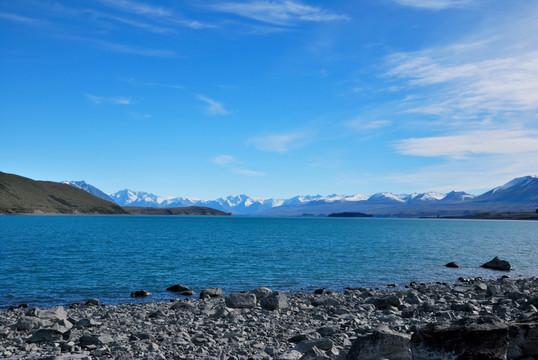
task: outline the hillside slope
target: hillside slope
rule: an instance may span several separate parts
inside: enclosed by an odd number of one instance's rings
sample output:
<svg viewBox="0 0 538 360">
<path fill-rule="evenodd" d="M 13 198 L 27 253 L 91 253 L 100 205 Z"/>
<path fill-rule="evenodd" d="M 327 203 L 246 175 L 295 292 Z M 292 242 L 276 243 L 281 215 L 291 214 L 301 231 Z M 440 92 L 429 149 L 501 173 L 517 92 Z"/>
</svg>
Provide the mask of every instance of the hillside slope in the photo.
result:
<svg viewBox="0 0 538 360">
<path fill-rule="evenodd" d="M 69 185 L 60 183 L 45 181 L 36 181 L 31 179 L 16 175 L 0 172 L 0 214 L 38 214 L 42 213 L 47 214 L 128 214 L 125 210 L 116 204 L 109 202 L 92 195 L 85 191 Z"/>
</svg>

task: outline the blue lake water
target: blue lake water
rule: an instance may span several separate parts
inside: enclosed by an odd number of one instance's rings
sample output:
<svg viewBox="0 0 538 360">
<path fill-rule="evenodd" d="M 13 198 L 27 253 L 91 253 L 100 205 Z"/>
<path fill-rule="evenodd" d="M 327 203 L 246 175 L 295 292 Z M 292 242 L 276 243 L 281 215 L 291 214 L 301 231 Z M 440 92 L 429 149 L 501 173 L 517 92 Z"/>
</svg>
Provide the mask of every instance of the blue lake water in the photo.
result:
<svg viewBox="0 0 538 360">
<path fill-rule="evenodd" d="M 481 264 L 497 255 L 509 261 L 515 269 L 509 273 L 511 277 L 538 275 L 538 221 L 440 220 L 435 219 L 319 218 L 189 217 L 161 216 L 0 216 L 0 308 L 25 302 L 33 306 L 45 306 L 97 298 L 107 304 L 126 302 L 164 300 L 176 297 L 164 289 L 179 282 L 197 291 L 210 286 L 221 287 L 227 292 L 252 289 L 261 285 L 283 290 L 310 290 L 321 287 L 340 290 L 347 286 L 383 286 L 390 283 L 406 284 L 412 281 L 440 281 L 455 282 L 458 277 L 472 277 L 497 278 L 506 273 L 480 268 Z M 154 293 L 149 300 L 136 300 L 129 297 L 130 291 L 143 289 Z M 443 266 L 450 261 L 457 261 L 462 268 L 452 270 Z"/>
</svg>

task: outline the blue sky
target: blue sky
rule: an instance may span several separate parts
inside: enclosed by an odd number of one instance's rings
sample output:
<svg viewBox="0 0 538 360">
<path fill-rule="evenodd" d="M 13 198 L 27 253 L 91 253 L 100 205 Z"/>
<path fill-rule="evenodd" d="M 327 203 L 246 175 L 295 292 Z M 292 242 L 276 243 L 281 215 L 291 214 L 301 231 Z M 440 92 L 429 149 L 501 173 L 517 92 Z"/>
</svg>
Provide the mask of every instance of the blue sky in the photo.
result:
<svg viewBox="0 0 538 360">
<path fill-rule="evenodd" d="M 242 193 L 255 197 L 289 197 L 300 194 L 371 194 L 383 191 L 401 193 L 460 190 L 478 193 L 519 176 L 538 174 L 538 0 L 467 0 L 285 1 L 272 0 L 182 1 L 95 0 L 21 0 L 0 2 L 0 171 L 51 181 L 84 180 L 109 193 L 125 188 L 168 196 L 185 196 L 204 199 Z"/>
</svg>

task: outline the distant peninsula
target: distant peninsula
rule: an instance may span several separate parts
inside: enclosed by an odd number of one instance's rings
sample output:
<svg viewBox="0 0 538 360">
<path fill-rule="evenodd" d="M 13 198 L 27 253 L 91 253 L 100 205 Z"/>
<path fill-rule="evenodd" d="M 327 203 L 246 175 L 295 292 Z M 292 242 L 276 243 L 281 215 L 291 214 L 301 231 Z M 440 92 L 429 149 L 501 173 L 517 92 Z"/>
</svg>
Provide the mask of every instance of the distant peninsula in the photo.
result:
<svg viewBox="0 0 538 360">
<path fill-rule="evenodd" d="M 338 213 L 332 213 L 327 216 L 330 217 L 340 217 L 351 218 L 368 217 L 372 217 L 372 215 L 359 212 L 342 212 Z"/>
<path fill-rule="evenodd" d="M 23 214 L 95 214 L 118 215 L 201 215 L 228 216 L 232 214 L 207 207 L 195 206 L 168 208 L 128 207 L 123 207 L 98 197 L 84 190 L 68 184 L 46 181 L 38 181 L 17 175 L 0 172 L 0 214 L 8 215 Z"/>
<path fill-rule="evenodd" d="M 538 209 L 537 212 L 512 213 L 479 213 L 460 216 L 445 216 L 440 218 L 447 219 L 478 219 L 501 220 L 538 220 Z"/>
<path fill-rule="evenodd" d="M 161 208 L 149 207 L 124 207 L 125 210 L 134 215 L 173 215 L 192 216 L 199 215 L 222 216 L 230 216 L 233 214 L 207 207 L 197 206 L 189 206 L 187 207 Z"/>
</svg>

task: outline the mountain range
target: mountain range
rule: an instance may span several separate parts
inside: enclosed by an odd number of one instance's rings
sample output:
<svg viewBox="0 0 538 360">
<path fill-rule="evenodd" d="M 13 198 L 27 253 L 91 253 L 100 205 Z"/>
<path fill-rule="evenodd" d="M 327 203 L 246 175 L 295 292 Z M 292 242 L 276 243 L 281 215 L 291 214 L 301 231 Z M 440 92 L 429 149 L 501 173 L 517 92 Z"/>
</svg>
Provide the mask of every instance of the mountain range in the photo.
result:
<svg viewBox="0 0 538 360">
<path fill-rule="evenodd" d="M 453 191 L 445 194 L 433 192 L 406 194 L 396 194 L 389 192 L 376 193 L 370 196 L 361 194 L 349 195 L 311 195 L 297 196 L 287 199 L 258 199 L 243 195 L 230 196 L 213 200 L 201 200 L 184 197 L 164 197 L 149 193 L 124 189 L 112 194 L 106 194 L 97 188 L 82 181 L 68 181 L 64 183 L 80 188 L 94 195 L 122 206 L 169 208 L 193 206 L 203 206 L 238 215 L 259 215 L 282 216 L 321 215 L 339 212 L 360 212 L 383 216 L 403 216 L 462 215 L 483 212 L 534 212 L 538 206 L 538 176 L 523 176 L 479 195 Z"/>
</svg>

